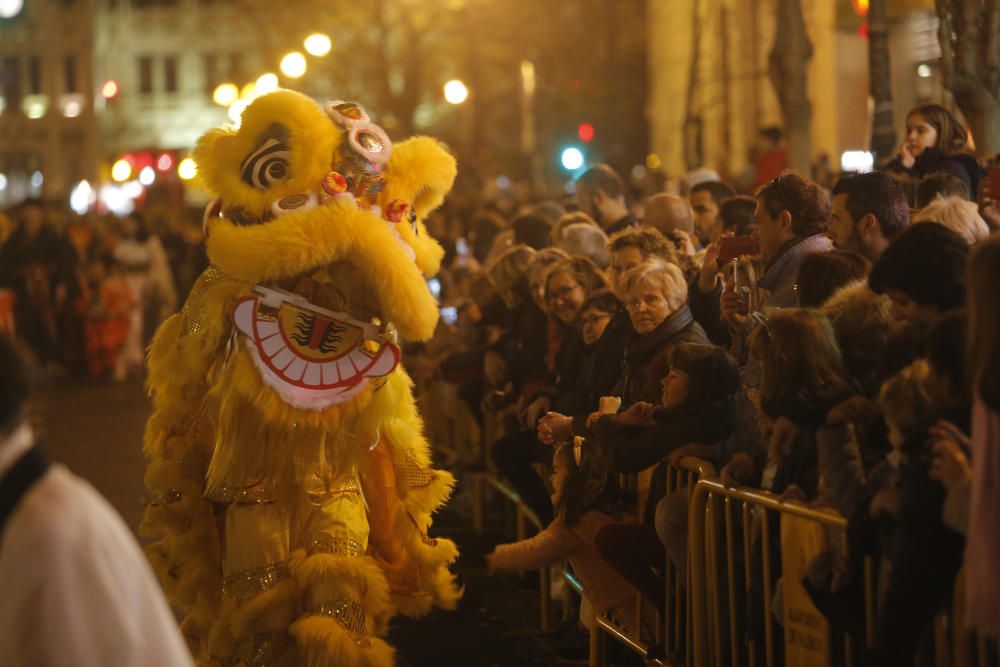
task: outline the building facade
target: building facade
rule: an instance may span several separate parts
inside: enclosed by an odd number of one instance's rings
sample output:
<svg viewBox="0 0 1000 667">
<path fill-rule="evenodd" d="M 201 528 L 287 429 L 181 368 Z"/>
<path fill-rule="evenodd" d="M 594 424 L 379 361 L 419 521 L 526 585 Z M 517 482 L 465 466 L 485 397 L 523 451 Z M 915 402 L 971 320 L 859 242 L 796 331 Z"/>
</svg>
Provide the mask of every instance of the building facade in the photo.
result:
<svg viewBox="0 0 1000 667">
<path fill-rule="evenodd" d="M 651 148 L 669 174 L 682 174 L 694 165 L 711 166 L 736 181 L 747 172 L 760 128 L 783 125 L 781 112 L 768 73 L 768 57 L 774 44 L 776 0 L 649 0 L 649 119 Z M 808 63 L 808 89 L 812 109 L 810 151 L 814 164 L 825 157 L 834 170 L 838 170 L 843 152 L 869 150 L 871 125 L 868 66 L 868 43 L 852 0 L 809 0 L 801 3 L 813 54 Z M 940 56 L 936 33 L 937 23 L 931 0 L 889 0 L 889 32 L 895 126 L 900 144 L 906 111 L 920 101 L 948 101 L 935 64 Z"/>
<path fill-rule="evenodd" d="M 30 196 L 65 199 L 77 182 L 87 180 L 92 183 L 97 177 L 99 139 L 94 103 L 93 46 L 93 0 L 8 0 L 0 17 L 0 209 Z"/>
</svg>

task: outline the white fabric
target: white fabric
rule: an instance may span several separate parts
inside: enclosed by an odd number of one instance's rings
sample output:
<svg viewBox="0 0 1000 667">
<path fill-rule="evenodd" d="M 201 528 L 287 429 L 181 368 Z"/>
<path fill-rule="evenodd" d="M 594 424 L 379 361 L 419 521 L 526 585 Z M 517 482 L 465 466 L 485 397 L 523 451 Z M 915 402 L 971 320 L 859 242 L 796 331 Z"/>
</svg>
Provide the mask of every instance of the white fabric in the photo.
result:
<svg viewBox="0 0 1000 667">
<path fill-rule="evenodd" d="M 139 546 L 120 517 L 90 485 L 60 465 L 54 465 L 26 494 L 8 520 L 0 545 L 0 665 L 7 667 L 127 667 L 189 667 L 193 662 L 159 586 Z"/>
</svg>

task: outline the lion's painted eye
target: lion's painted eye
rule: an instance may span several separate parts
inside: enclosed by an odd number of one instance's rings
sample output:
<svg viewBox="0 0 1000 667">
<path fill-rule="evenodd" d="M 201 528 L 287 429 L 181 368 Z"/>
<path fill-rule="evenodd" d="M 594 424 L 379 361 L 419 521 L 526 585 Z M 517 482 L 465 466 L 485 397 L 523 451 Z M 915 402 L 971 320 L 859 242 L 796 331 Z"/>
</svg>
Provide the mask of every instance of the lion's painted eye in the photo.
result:
<svg viewBox="0 0 1000 667">
<path fill-rule="evenodd" d="M 250 186 L 261 189 L 267 189 L 276 183 L 285 180 L 290 177 L 289 162 L 292 153 L 286 145 L 276 139 L 269 139 L 243 161 L 242 168 L 242 180 Z"/>
</svg>

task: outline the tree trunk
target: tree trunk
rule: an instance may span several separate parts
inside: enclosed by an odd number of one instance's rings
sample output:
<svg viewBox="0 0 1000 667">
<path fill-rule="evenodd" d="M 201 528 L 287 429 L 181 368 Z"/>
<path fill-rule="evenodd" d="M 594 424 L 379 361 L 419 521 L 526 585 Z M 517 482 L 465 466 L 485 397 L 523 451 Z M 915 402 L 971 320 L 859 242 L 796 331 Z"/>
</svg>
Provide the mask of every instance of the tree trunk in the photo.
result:
<svg viewBox="0 0 1000 667">
<path fill-rule="evenodd" d="M 868 17 L 869 29 L 869 53 L 870 91 L 874 104 L 871 150 L 876 155 L 876 165 L 881 168 L 891 161 L 896 151 L 896 136 L 894 127 L 888 25 L 886 18 L 886 0 L 870 0 Z"/>
<path fill-rule="evenodd" d="M 977 155 L 990 157 L 1000 151 L 1000 0 L 937 0 L 936 5 L 940 22 L 938 35 L 941 49 L 941 67 L 945 85 L 953 94 L 956 102 L 970 124 L 975 141 Z"/>
<path fill-rule="evenodd" d="M 777 0 L 776 15 L 777 26 L 774 45 L 769 57 L 769 76 L 776 93 L 782 113 L 788 148 L 789 167 L 807 176 L 811 175 L 811 157 L 810 134 L 811 110 L 807 86 L 808 62 L 813 54 L 813 48 L 808 36 L 802 10 L 801 0 Z"/>
</svg>

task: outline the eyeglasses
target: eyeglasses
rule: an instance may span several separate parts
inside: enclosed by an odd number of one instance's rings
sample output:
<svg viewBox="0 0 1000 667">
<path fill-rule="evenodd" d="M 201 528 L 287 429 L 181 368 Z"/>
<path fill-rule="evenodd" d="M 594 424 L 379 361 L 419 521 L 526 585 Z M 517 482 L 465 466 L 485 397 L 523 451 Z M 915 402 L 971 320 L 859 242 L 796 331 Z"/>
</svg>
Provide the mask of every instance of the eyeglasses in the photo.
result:
<svg viewBox="0 0 1000 667">
<path fill-rule="evenodd" d="M 638 299 L 634 299 L 630 300 L 625 303 L 626 307 L 629 311 L 637 311 L 643 304 L 648 308 L 653 308 L 666 301 L 661 295 L 650 294 Z"/>
</svg>

